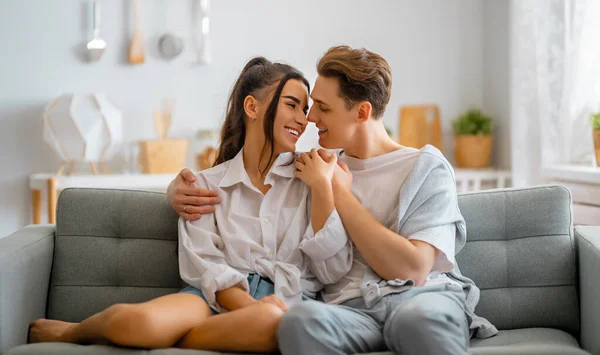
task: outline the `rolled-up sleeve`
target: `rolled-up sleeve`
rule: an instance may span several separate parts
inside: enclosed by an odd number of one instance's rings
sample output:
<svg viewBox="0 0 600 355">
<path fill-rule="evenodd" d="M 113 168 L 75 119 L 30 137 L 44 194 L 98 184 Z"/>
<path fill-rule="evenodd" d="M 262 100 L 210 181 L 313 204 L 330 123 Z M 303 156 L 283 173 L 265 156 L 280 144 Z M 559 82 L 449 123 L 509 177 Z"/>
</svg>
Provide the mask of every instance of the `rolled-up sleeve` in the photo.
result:
<svg viewBox="0 0 600 355">
<path fill-rule="evenodd" d="M 444 159 L 431 154 L 423 154 L 413 170 L 410 183 L 406 185 L 408 189 L 400 191 L 400 212 L 404 206 L 408 206 L 399 225 L 399 234 L 405 236 L 410 240 L 417 240 L 428 243 L 440 251 L 433 267 L 435 271 L 448 272 L 452 270 L 455 264 L 455 253 L 464 245 L 466 238 L 464 231 L 464 219 L 459 209 L 455 181 L 452 169 Z M 408 188 L 417 188 L 414 191 Z"/>
<path fill-rule="evenodd" d="M 454 252 L 455 248 L 455 242 L 456 228 L 454 224 L 448 224 L 429 228 L 417 232 L 406 238 L 409 240 L 417 240 L 428 243 L 440 251 L 437 258 L 434 263 L 433 270 L 444 272 L 450 272 L 453 268 L 455 264 Z"/>
<path fill-rule="evenodd" d="M 325 225 L 315 234 L 311 222 L 308 226 L 302 241 L 299 246 L 301 250 L 308 258 L 308 262 L 311 270 L 316 277 L 324 284 L 330 284 L 338 281 L 348 273 L 352 265 L 353 257 L 352 243 L 347 234 L 337 210 L 334 209 L 327 219 Z M 308 209 L 310 212 L 310 203 Z"/>
<path fill-rule="evenodd" d="M 216 292 L 232 287 L 237 286 L 246 291 L 249 289 L 247 280 L 244 275 L 227 264 L 223 251 L 224 246 L 221 238 L 217 233 L 217 229 L 214 214 L 206 214 L 196 221 L 186 221 L 180 218 L 178 223 L 179 239 L 179 266 L 181 278 L 188 284 L 201 290 L 209 306 L 220 313 L 227 311 L 216 302 Z M 196 185 L 203 188 L 207 188 L 207 184 L 199 173 Z"/>
</svg>

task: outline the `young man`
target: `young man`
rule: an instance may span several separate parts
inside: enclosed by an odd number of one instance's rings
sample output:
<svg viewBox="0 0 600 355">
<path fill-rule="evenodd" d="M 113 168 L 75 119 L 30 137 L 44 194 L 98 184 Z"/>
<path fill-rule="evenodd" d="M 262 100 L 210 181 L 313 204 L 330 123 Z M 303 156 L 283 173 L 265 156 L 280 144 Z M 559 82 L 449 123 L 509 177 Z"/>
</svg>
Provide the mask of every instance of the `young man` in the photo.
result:
<svg viewBox="0 0 600 355">
<path fill-rule="evenodd" d="M 370 352 L 388 349 L 401 354 L 468 354 L 469 336 L 476 331 L 479 338 L 494 335 L 497 331 L 489 322 L 474 315 L 473 311 L 478 300 L 478 290 L 472 281 L 460 275 L 454 256 L 466 243 L 466 226 L 458 207 L 453 169 L 438 150 L 430 146 L 419 150 L 402 146 L 390 139 L 381 120 L 391 93 L 392 78 L 390 66 L 381 56 L 366 50 L 342 46 L 329 49 L 317 64 L 318 76 L 311 96 L 314 103 L 307 118 L 319 128 L 319 145 L 329 149 L 344 149 L 333 179 L 335 206 L 354 245 L 354 261 L 350 272 L 338 283 L 328 286 L 321 292 L 324 302 L 308 301 L 294 307 L 285 313 L 278 330 L 279 346 L 283 354 L 340 354 Z M 171 204 L 185 218 L 196 218 L 211 211 L 218 197 L 208 191 L 200 191 L 187 185 L 194 180 L 192 173 L 184 169 L 171 185 L 168 194 Z M 323 158 L 328 158 L 327 152 L 321 152 Z M 296 165 L 301 171 L 302 161 Z"/>
</svg>

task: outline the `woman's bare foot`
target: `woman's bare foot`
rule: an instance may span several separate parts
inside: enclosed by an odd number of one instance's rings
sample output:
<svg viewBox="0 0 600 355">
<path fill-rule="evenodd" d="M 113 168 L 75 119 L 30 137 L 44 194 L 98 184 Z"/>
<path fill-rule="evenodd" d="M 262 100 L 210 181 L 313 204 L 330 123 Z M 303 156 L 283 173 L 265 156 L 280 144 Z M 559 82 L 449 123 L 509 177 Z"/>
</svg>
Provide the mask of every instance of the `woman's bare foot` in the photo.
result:
<svg viewBox="0 0 600 355">
<path fill-rule="evenodd" d="M 78 323 L 73 323 L 55 320 L 43 319 L 39 319 L 30 324 L 29 339 L 28 338 L 29 343 L 48 342 L 60 342 L 64 341 L 63 335 L 67 329 L 77 324 Z"/>
</svg>

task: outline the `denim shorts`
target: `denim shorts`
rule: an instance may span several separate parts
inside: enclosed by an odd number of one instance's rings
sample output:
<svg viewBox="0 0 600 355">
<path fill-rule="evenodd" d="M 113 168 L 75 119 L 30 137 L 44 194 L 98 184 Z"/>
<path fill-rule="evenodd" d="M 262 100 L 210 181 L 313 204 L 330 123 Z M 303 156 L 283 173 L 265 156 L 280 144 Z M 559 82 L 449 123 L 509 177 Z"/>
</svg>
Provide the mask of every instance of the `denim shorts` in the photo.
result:
<svg viewBox="0 0 600 355">
<path fill-rule="evenodd" d="M 247 278 L 249 286 L 249 293 L 253 298 L 257 300 L 265 296 L 274 294 L 274 285 L 272 281 L 257 274 L 250 274 Z M 202 298 L 206 301 L 206 299 L 203 294 L 202 291 L 192 286 L 187 286 L 178 293 L 187 293 L 194 294 Z M 213 315 L 219 314 L 215 310 L 211 308 L 211 311 Z"/>
</svg>

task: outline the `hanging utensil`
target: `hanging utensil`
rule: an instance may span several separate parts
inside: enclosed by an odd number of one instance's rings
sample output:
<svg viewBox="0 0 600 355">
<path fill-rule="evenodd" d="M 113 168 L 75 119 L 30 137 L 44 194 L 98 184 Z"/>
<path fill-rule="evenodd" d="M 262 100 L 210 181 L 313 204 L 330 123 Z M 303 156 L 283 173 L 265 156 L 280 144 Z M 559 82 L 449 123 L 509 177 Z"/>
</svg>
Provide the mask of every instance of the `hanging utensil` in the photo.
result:
<svg viewBox="0 0 600 355">
<path fill-rule="evenodd" d="M 94 0 L 93 3 L 94 25 L 94 38 L 87 43 L 88 56 L 90 61 L 98 61 L 102 55 L 104 50 L 106 46 L 106 42 L 100 37 L 100 32 L 99 28 L 100 24 L 100 13 L 99 0 Z"/>
<path fill-rule="evenodd" d="M 169 60 L 173 59 L 182 53 L 183 49 L 183 41 L 180 37 L 170 34 L 165 34 L 159 38 L 158 47 L 159 52 L 163 58 Z"/>
<path fill-rule="evenodd" d="M 141 31 L 140 14 L 140 9 L 139 0 L 134 0 L 135 22 L 135 28 L 133 38 L 130 46 L 129 61 L 132 64 L 141 64 L 145 62 L 144 53 L 144 48 L 142 35 Z"/>
<path fill-rule="evenodd" d="M 158 45 L 158 50 L 162 57 L 168 60 L 170 60 L 176 57 L 182 53 L 184 46 L 182 38 L 178 36 L 168 33 L 166 33 L 159 38 Z M 169 11 L 168 6 L 169 0 L 165 3 L 167 7 L 165 12 L 168 26 L 169 20 Z"/>
<path fill-rule="evenodd" d="M 196 51 L 196 64 L 209 64 L 211 61 L 211 55 L 209 39 L 210 24 L 209 17 L 209 8 L 210 4 L 209 0 L 194 0 L 195 22 L 196 22 L 193 34 L 194 43 Z"/>
</svg>

